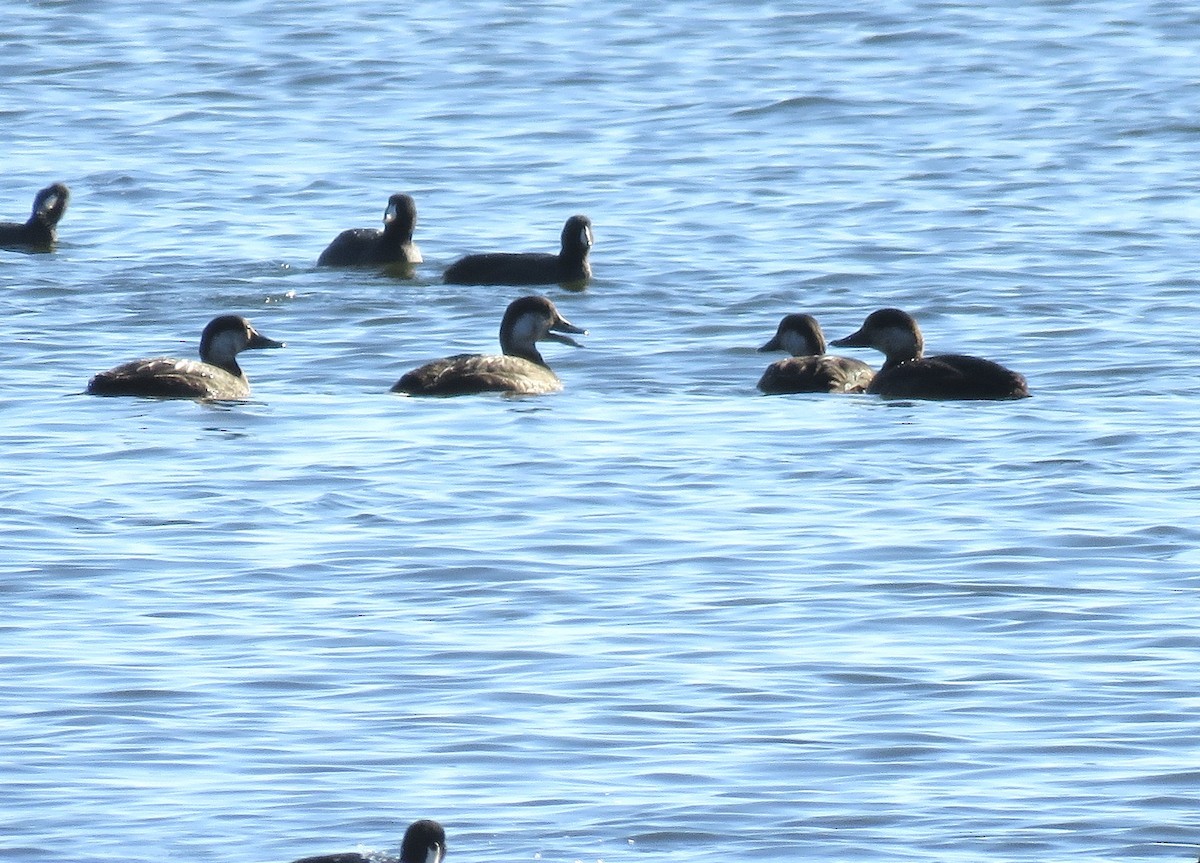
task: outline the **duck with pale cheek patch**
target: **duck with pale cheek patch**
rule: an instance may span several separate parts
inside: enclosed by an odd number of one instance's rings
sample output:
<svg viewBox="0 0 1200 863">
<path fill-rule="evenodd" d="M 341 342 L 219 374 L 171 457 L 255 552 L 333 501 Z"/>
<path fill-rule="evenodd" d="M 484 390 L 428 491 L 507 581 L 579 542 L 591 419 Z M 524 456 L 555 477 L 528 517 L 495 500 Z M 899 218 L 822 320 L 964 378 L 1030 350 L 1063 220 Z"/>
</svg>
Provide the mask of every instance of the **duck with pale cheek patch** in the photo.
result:
<svg viewBox="0 0 1200 863">
<path fill-rule="evenodd" d="M 591 277 L 592 273 L 588 257 L 593 241 L 592 223 L 587 216 L 575 215 L 566 221 L 561 236 L 561 246 L 559 254 L 539 253 L 488 253 L 467 255 L 451 265 L 444 274 L 444 283 L 468 285 L 524 285 L 557 284 L 568 286 L 583 286 Z"/>
<path fill-rule="evenodd" d="M 347 267 L 358 266 L 380 266 L 390 264 L 410 265 L 423 262 L 420 250 L 412 240 L 417 218 L 415 202 L 411 196 L 403 194 L 394 194 L 389 199 L 383 218 L 384 229 L 362 228 L 342 231 L 320 255 L 317 262 L 319 266 Z"/>
<path fill-rule="evenodd" d="M 507 308 L 501 323 L 499 338 L 503 355 L 463 354 L 433 361 L 407 373 L 392 387 L 392 392 L 416 396 L 450 396 L 497 392 L 513 395 L 532 395 L 556 392 L 562 389 L 562 382 L 548 366 L 536 347 L 537 341 L 553 341 L 577 347 L 583 347 L 564 333 L 583 334 L 588 332 L 564 319 L 550 300 L 539 296 L 527 296 L 514 301 Z"/>
<path fill-rule="evenodd" d="M 88 384 L 87 392 L 92 395 L 221 400 L 244 400 L 250 397 L 250 384 L 235 357 L 244 350 L 283 348 L 284 344 L 261 335 L 245 318 L 233 314 L 214 318 L 203 330 L 200 343 L 200 361 L 162 357 L 132 361 L 95 375 Z"/>
<path fill-rule="evenodd" d="M 406 831 L 401 847 L 400 856 L 377 853 L 346 852 L 302 858 L 294 863 L 442 863 L 446 853 L 446 837 L 444 829 L 437 821 L 422 819 L 411 824 Z"/>
<path fill-rule="evenodd" d="M 57 225 L 66 210 L 70 195 L 68 187 L 61 183 L 56 183 L 40 190 L 35 196 L 31 215 L 25 223 L 0 222 L 0 247 L 48 251 L 57 241 Z"/>
<path fill-rule="evenodd" d="M 793 355 L 769 365 L 758 382 L 758 389 L 768 394 L 823 392 L 840 393 L 859 393 L 866 389 L 874 374 L 868 365 L 858 360 L 825 354 L 825 338 L 815 318 L 807 314 L 788 314 L 779 323 L 775 336 L 760 348 L 760 352 L 784 350 Z"/>
<path fill-rule="evenodd" d="M 924 356 L 923 337 L 914 317 L 898 309 L 886 308 L 871 313 L 857 332 L 831 343 L 839 347 L 871 347 L 885 354 L 885 362 L 866 389 L 868 393 L 895 398 L 961 400 L 1006 400 L 1030 397 L 1025 377 L 988 359 L 956 354 Z"/>
</svg>

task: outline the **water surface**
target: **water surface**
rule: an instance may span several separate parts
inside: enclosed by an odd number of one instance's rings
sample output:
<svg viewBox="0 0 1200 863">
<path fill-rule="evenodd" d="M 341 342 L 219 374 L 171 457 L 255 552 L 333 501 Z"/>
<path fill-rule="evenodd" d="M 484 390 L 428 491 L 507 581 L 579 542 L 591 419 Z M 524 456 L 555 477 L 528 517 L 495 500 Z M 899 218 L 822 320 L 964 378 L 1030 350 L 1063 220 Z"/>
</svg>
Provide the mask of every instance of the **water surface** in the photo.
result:
<svg viewBox="0 0 1200 863">
<path fill-rule="evenodd" d="M 0 367 L 0 586 L 6 611 L 0 633 L 1 858 L 13 861 L 280 861 L 328 851 L 397 848 L 404 826 L 421 816 L 446 824 L 452 861 L 805 860 L 1038 861 L 1196 859 L 1198 639 L 1189 616 L 1200 581 L 1195 327 L 1200 14 L 1174 4 L 725 4 L 429 3 L 405 10 L 312 0 L 189 6 L 65 0 L 6 6 L 0 48 L 1 217 L 23 219 L 36 188 L 61 179 L 74 193 L 53 255 L 0 251 Z M 386 391 L 407 368 L 456 351 L 494 351 L 500 314 L 518 289 L 442 286 L 441 269 L 467 251 L 554 250 L 564 219 L 579 211 L 595 221 L 594 280 L 585 292 L 545 291 L 587 335 L 585 349 L 545 348 L 567 389 L 547 398 L 402 399 Z M 886 304 L 916 315 L 931 351 L 983 354 L 1027 374 L 1035 398 L 1007 404 L 883 402 L 871 397 L 761 397 L 753 387 L 770 357 L 756 352 L 785 312 L 812 312 L 834 339 Z M 245 357 L 255 400 L 231 406 L 82 396 L 91 373 L 142 355 L 193 356 L 203 323 L 231 311 L 289 347 Z M 389 193 L 414 195 L 425 262 L 408 281 L 383 272 L 316 269 L 316 256 L 341 229 L 378 225 Z"/>
</svg>

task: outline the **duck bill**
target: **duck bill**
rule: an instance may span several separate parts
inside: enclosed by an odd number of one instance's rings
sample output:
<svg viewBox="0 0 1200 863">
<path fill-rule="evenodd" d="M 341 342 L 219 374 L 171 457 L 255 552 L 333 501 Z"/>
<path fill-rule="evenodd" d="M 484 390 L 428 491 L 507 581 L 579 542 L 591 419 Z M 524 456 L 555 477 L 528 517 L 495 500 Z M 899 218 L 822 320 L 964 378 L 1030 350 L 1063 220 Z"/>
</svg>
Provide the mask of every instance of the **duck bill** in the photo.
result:
<svg viewBox="0 0 1200 863">
<path fill-rule="evenodd" d="M 286 347 L 285 343 L 268 338 L 255 331 L 246 345 L 247 349 L 272 349 Z"/>
<path fill-rule="evenodd" d="M 766 343 L 756 350 L 759 352 L 770 352 L 782 350 L 782 346 L 778 335 L 773 337 Z"/>
<path fill-rule="evenodd" d="M 398 207 L 393 203 L 389 203 L 386 209 L 383 217 L 383 221 L 385 225 L 390 223 L 396 220 L 398 216 Z"/>
<path fill-rule="evenodd" d="M 549 328 L 544 339 L 582 348 L 583 346 L 573 339 L 563 333 L 570 333 L 583 335 L 587 335 L 587 330 L 574 325 L 564 319 L 560 318 Z"/>
<path fill-rule="evenodd" d="M 871 343 L 866 337 L 862 329 L 844 338 L 833 340 L 830 344 L 837 347 L 871 347 Z"/>
</svg>

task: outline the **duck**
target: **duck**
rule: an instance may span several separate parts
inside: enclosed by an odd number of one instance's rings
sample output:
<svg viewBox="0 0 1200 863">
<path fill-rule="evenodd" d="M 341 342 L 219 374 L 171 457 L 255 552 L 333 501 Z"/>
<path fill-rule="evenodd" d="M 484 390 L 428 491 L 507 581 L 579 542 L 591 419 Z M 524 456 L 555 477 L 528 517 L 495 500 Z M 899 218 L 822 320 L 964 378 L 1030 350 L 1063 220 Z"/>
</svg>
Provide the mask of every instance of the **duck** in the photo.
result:
<svg viewBox="0 0 1200 863">
<path fill-rule="evenodd" d="M 763 393 L 772 394 L 821 392 L 842 393 L 860 393 L 866 390 L 875 372 L 864 362 L 850 358 L 825 355 L 826 344 L 822 329 L 811 314 L 788 314 L 782 318 L 774 336 L 758 350 L 762 352 L 785 350 L 793 356 L 773 363 L 767 367 L 757 385 Z"/>
<path fill-rule="evenodd" d="M 199 350 L 200 361 L 162 357 L 131 361 L 95 375 L 87 385 L 87 393 L 95 395 L 220 400 L 243 400 L 250 397 L 249 382 L 237 362 L 236 355 L 244 350 L 283 348 L 284 343 L 262 336 L 244 316 L 222 315 L 211 320 L 202 331 Z"/>
<path fill-rule="evenodd" d="M 1031 395 L 1023 375 L 987 359 L 957 354 L 947 354 L 924 357 L 924 340 L 916 320 L 906 312 L 891 307 L 871 312 L 857 332 L 832 342 L 836 347 L 871 347 L 885 354 L 885 361 L 868 386 L 867 393 L 895 398 L 961 400 L 1004 400 L 1025 398 Z"/>
<path fill-rule="evenodd" d="M 509 304 L 502 319 L 499 335 L 502 355 L 460 354 L 428 363 L 408 372 L 391 388 L 392 392 L 418 396 L 449 396 L 496 392 L 514 395 L 534 395 L 561 391 L 562 383 L 537 350 L 536 341 L 554 341 L 577 347 L 581 345 L 565 333 L 586 335 L 587 331 L 570 323 L 558 311 L 553 302 L 543 296 L 524 296 Z"/>
<path fill-rule="evenodd" d="M 294 861 L 294 863 L 442 863 L 446 853 L 446 835 L 442 826 L 436 820 L 422 819 L 412 823 L 405 832 L 399 857 L 392 855 L 372 853 L 347 852 L 313 856 Z"/>
<path fill-rule="evenodd" d="M 374 266 L 390 264 L 414 264 L 422 262 L 421 252 L 412 239 L 416 223 L 416 207 L 414 199 L 406 194 L 392 194 L 389 199 L 383 218 L 384 229 L 363 228 L 349 229 L 341 232 L 320 255 L 317 262 L 318 266 L 346 267 L 351 266 Z"/>
<path fill-rule="evenodd" d="M 467 255 L 453 263 L 444 273 L 443 281 L 448 284 L 471 285 L 526 285 L 557 284 L 573 286 L 585 284 L 591 277 L 592 273 L 588 257 L 593 241 L 592 222 L 586 215 L 573 215 L 565 223 L 561 236 L 561 248 L 559 254 L 539 253 L 488 253 Z"/>
<path fill-rule="evenodd" d="M 57 240 L 57 224 L 65 213 L 70 195 L 68 187 L 62 183 L 54 183 L 38 191 L 34 199 L 31 216 L 25 223 L 6 222 L 0 223 L 0 246 L 12 248 L 26 248 L 47 250 L 53 246 Z"/>
</svg>

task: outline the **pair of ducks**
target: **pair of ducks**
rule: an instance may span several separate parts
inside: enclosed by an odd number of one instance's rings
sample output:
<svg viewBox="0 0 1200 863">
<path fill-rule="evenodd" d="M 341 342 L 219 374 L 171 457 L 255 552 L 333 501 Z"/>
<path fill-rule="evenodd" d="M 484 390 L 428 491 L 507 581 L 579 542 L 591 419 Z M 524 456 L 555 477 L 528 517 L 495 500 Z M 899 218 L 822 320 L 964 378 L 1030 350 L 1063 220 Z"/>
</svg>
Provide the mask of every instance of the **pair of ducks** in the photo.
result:
<svg viewBox="0 0 1200 863">
<path fill-rule="evenodd" d="M 806 314 L 787 315 L 781 321 L 774 337 L 760 348 L 760 352 L 785 350 L 794 356 L 771 364 L 758 382 L 758 388 L 768 394 L 809 392 L 866 393 L 895 398 L 962 400 L 1003 400 L 1024 398 L 1030 396 L 1025 377 L 989 360 L 957 353 L 925 357 L 923 337 L 914 317 L 898 309 L 885 307 L 870 314 L 856 333 L 831 342 L 836 347 L 871 347 L 885 354 L 885 362 L 877 373 L 860 360 L 825 354 L 825 338 L 815 318 Z"/>
<path fill-rule="evenodd" d="M 594 240 L 591 220 L 585 215 L 573 215 L 563 225 L 559 254 L 539 253 L 488 253 L 467 255 L 454 263 L 443 274 L 444 283 L 468 285 L 492 285 L 583 284 L 592 277 L 588 255 Z M 355 266 L 413 265 L 424 261 L 420 251 L 412 239 L 416 223 L 415 199 L 405 194 L 394 194 L 389 199 L 383 218 L 384 229 L 360 228 L 342 231 L 320 255 L 317 262 L 319 266 L 349 267 Z"/>
<path fill-rule="evenodd" d="M 70 195 L 68 187 L 61 183 L 55 183 L 38 191 L 35 196 L 31 215 L 26 222 L 0 222 L 0 247 L 41 251 L 48 251 L 57 240 L 57 225 L 65 213 Z"/>
<path fill-rule="evenodd" d="M 491 392 L 525 395 L 542 394 L 562 390 L 561 382 L 535 347 L 538 341 L 555 341 L 581 348 L 568 334 L 587 334 L 585 330 L 568 322 L 547 297 L 525 296 L 508 304 L 499 332 L 503 355 L 461 354 L 430 362 L 403 375 L 391 390 L 402 394 L 447 396 Z M 86 392 L 97 395 L 224 400 L 244 400 L 251 395 L 248 381 L 236 359 L 243 350 L 280 348 L 286 345 L 262 335 L 243 317 L 225 314 L 210 321 L 201 335 L 200 361 L 169 358 L 134 360 L 93 376 Z"/>
<path fill-rule="evenodd" d="M 871 313 L 858 331 L 833 343 L 841 347 L 872 347 L 885 353 L 885 363 L 877 374 L 859 360 L 825 355 L 825 338 L 811 315 L 788 315 L 781 321 L 776 334 L 759 351 L 786 350 L 795 356 L 771 364 L 757 384 L 764 393 L 833 392 L 864 392 L 899 398 L 1016 400 L 1030 395 L 1024 377 L 986 359 L 955 354 L 923 357 L 923 338 L 914 318 L 899 309 L 884 309 Z M 402 394 L 447 396 L 497 392 L 519 395 L 541 394 L 559 391 L 563 385 L 536 348 L 537 341 L 551 341 L 581 347 L 569 334 L 587 334 L 565 319 L 548 298 L 528 295 L 509 304 L 500 326 L 501 355 L 461 354 L 430 362 L 403 375 L 391 390 Z M 94 376 L 87 386 L 90 394 L 235 400 L 249 398 L 249 384 L 235 357 L 243 350 L 285 346 L 258 333 L 245 318 L 228 314 L 212 320 L 201 335 L 200 361 L 163 358 L 133 361 Z"/>
</svg>

